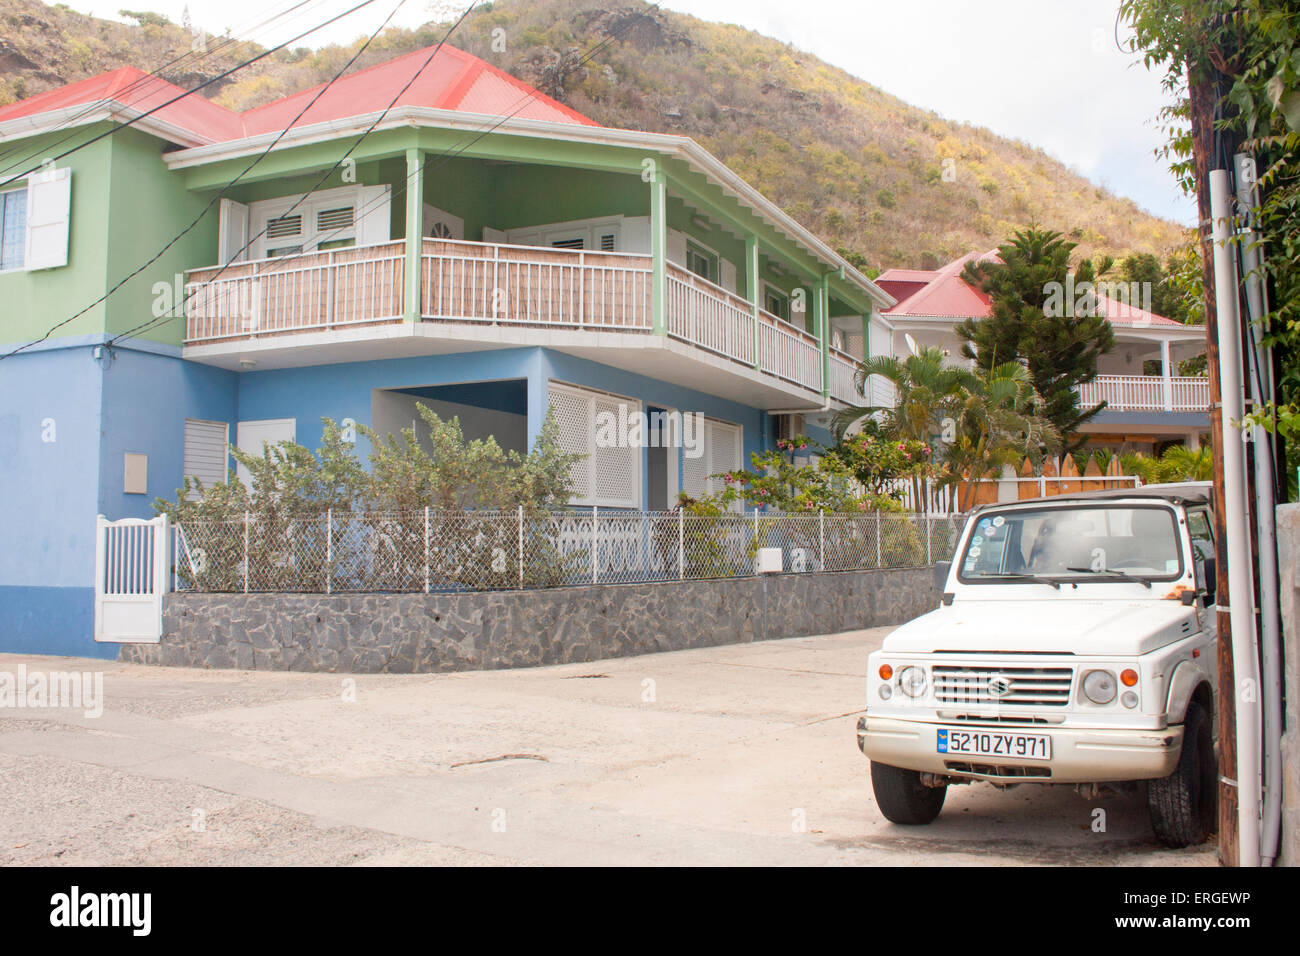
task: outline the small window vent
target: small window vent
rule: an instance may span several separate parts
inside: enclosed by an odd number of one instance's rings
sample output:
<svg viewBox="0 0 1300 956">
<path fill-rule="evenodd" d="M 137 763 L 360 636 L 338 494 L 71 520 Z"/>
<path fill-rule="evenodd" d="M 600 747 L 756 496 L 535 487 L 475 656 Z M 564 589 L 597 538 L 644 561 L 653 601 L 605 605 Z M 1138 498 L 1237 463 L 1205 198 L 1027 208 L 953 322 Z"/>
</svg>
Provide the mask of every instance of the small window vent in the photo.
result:
<svg viewBox="0 0 1300 956">
<path fill-rule="evenodd" d="M 600 238 L 600 250 L 607 252 L 615 252 L 615 236 L 611 234 L 608 235 L 602 235 Z"/>
<path fill-rule="evenodd" d="M 266 227 L 266 238 L 275 239 L 298 236 L 302 234 L 302 215 L 294 215 L 269 220 Z"/>
<path fill-rule="evenodd" d="M 354 208 L 349 206 L 340 208 L 319 211 L 317 215 L 317 227 L 318 231 L 349 229 L 353 227 L 355 221 Z"/>
<path fill-rule="evenodd" d="M 556 248 L 575 249 L 581 250 L 585 248 L 585 241 L 581 238 L 575 238 L 571 239 L 557 240 L 552 242 L 552 246 Z"/>
</svg>

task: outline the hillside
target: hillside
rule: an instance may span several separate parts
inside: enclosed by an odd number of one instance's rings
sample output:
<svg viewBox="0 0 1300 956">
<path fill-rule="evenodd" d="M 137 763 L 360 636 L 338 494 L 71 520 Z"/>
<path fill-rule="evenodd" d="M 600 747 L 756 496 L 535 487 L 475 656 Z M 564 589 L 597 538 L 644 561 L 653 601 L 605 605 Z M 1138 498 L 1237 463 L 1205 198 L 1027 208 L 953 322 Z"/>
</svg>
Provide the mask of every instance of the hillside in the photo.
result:
<svg viewBox="0 0 1300 956">
<path fill-rule="evenodd" d="M 670 12 L 639 16 L 644 5 L 583 0 L 499 0 L 473 12 L 449 42 L 502 67 L 605 125 L 688 134 L 832 244 L 858 256 L 871 272 L 894 266 L 932 267 L 974 248 L 989 248 L 1030 221 L 1065 232 L 1080 243 L 1079 254 L 1149 252 L 1162 256 L 1183 241 L 1183 228 L 1140 211 L 1133 202 L 1102 189 L 1035 148 L 912 106 L 800 50 L 750 31 Z M 0 104 L 124 65 L 155 69 L 191 49 L 191 33 L 165 21 L 123 26 L 31 0 L 0 0 Z M 318 51 L 283 51 L 204 91 L 223 105 L 242 110 L 329 79 L 356 47 L 331 46 Z M 163 76 L 189 87 L 252 55 L 256 46 L 210 40 L 206 56 L 185 58 Z M 445 29 L 431 23 L 416 31 L 391 30 L 376 42 L 356 66 L 360 68 L 438 41 Z"/>
</svg>

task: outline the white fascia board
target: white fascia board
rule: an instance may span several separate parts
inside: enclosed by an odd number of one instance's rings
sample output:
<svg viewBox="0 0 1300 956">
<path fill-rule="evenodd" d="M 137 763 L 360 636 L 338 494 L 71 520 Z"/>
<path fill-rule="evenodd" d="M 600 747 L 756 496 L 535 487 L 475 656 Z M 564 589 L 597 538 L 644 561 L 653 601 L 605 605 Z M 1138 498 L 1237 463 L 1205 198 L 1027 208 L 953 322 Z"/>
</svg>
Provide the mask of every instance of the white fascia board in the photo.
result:
<svg viewBox="0 0 1300 956">
<path fill-rule="evenodd" d="M 135 128 L 188 148 L 198 147 L 212 142 L 172 123 L 158 119 L 155 113 L 145 117 L 143 111 L 126 107 L 114 100 L 102 100 L 92 103 L 85 103 L 44 112 L 0 123 L 0 142 L 30 137 L 103 122 L 131 123 Z"/>
<path fill-rule="evenodd" d="M 880 308 L 890 308 L 898 301 L 856 269 L 830 247 L 778 207 L 689 137 L 520 118 L 503 119 L 495 115 L 410 106 L 391 109 L 375 131 L 405 127 L 431 126 L 477 133 L 488 131 L 581 143 L 642 148 L 681 158 L 758 215 L 769 225 L 801 244 L 865 292 Z M 256 153 L 270 145 L 281 132 L 276 131 L 242 139 L 175 151 L 163 157 L 170 169 L 177 170 Z M 369 114 L 295 128 L 281 138 L 278 148 L 308 145 L 366 131 L 384 114 L 380 110 Z"/>
</svg>

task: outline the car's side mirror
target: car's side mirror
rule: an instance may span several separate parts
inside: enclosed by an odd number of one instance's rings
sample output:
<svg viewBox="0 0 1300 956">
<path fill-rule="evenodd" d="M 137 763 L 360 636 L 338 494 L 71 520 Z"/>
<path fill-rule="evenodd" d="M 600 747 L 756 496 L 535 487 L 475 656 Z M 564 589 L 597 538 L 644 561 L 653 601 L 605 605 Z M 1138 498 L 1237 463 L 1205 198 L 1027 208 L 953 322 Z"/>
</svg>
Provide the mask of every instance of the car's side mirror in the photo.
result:
<svg viewBox="0 0 1300 956">
<path fill-rule="evenodd" d="M 933 569 L 934 579 L 934 585 L 938 590 L 943 591 L 951 568 L 951 561 L 941 561 L 936 563 Z"/>
<path fill-rule="evenodd" d="M 1205 595 L 1203 601 L 1203 606 L 1208 607 L 1214 603 L 1217 585 L 1217 577 L 1216 558 L 1212 556 L 1207 556 L 1203 559 L 1201 571 L 1204 581 Z"/>
</svg>

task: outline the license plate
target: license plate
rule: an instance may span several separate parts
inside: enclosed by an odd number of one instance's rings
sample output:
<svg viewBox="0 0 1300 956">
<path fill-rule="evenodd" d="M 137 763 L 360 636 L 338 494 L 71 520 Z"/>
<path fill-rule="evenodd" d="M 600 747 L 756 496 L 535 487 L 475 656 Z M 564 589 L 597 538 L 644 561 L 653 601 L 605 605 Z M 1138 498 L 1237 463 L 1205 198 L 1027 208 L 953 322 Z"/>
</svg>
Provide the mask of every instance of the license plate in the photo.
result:
<svg viewBox="0 0 1300 956">
<path fill-rule="evenodd" d="M 1003 758 L 1048 760 L 1051 756 L 1050 736 L 1042 734 L 1028 734 L 983 730 L 947 728 L 939 728 L 937 732 L 937 752 L 945 754 Z"/>
</svg>

